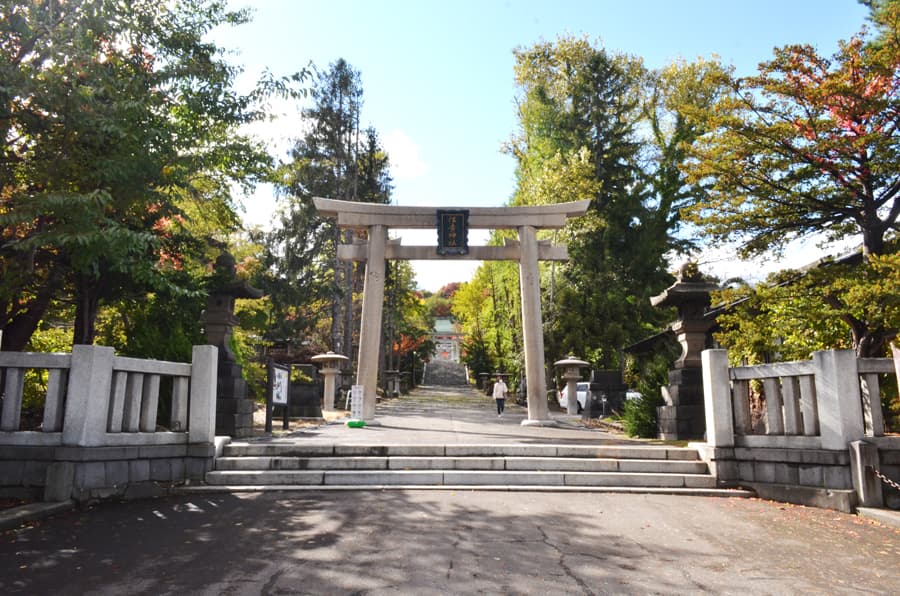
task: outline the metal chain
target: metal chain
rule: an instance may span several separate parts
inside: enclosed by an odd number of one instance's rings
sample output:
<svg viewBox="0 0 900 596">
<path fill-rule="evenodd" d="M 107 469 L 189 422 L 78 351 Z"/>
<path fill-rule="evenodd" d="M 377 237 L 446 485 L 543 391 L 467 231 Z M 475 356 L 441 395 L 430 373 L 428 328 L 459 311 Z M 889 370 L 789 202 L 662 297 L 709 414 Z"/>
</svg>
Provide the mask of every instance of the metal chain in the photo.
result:
<svg viewBox="0 0 900 596">
<path fill-rule="evenodd" d="M 900 484 L 892 480 L 886 476 L 878 469 L 873 466 L 865 466 L 871 469 L 874 473 L 881 481 L 897 490 L 900 490 Z"/>
</svg>

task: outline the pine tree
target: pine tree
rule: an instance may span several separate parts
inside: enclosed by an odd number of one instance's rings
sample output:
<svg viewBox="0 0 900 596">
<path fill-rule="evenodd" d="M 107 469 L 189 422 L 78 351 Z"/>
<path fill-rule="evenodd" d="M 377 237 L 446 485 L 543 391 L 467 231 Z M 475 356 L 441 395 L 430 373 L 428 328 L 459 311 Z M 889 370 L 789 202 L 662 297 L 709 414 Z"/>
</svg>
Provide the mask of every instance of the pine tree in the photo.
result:
<svg viewBox="0 0 900 596">
<path fill-rule="evenodd" d="M 278 181 L 285 204 L 279 211 L 278 224 L 265 238 L 265 257 L 266 273 L 259 282 L 273 296 L 273 340 L 298 341 L 309 336 L 320 322 L 330 314 L 330 329 L 327 339 L 320 338 L 321 348 L 328 348 L 353 358 L 352 348 L 355 331 L 353 298 L 358 289 L 359 276 L 353 263 L 343 263 L 337 260 L 337 244 L 353 240 L 353 231 L 345 231 L 343 235 L 333 221 L 319 217 L 312 200 L 316 196 L 343 200 L 388 203 L 392 189 L 389 171 L 389 159 L 374 128 L 361 129 L 359 124 L 363 93 L 360 74 L 342 59 L 332 64 L 327 71 L 319 73 L 311 92 L 313 105 L 301 113 L 310 124 L 308 132 L 294 143 L 287 162 L 280 167 Z"/>
</svg>

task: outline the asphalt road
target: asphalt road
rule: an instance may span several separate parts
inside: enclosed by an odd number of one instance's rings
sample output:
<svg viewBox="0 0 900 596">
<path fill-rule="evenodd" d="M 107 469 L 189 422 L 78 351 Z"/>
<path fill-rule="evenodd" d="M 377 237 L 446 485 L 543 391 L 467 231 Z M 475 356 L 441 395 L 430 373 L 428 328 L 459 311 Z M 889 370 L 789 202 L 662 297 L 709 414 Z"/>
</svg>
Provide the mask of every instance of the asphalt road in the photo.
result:
<svg viewBox="0 0 900 596">
<path fill-rule="evenodd" d="M 282 594 L 818 594 L 896 594 L 900 585 L 900 531 L 852 515 L 756 500 L 646 495 L 523 493 L 420 490 L 193 495 L 150 501 L 102 504 L 88 510 L 67 512 L 0 535 L 0 594 L 61 595 L 76 594 L 231 595 Z"/>
</svg>

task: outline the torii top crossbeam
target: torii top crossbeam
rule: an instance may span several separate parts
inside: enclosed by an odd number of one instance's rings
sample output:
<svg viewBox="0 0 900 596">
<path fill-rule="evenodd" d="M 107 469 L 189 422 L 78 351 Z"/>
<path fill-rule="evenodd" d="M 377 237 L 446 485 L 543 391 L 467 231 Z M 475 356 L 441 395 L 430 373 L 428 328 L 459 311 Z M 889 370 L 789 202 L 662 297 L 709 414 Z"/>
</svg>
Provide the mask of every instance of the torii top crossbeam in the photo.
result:
<svg viewBox="0 0 900 596">
<path fill-rule="evenodd" d="M 313 202 L 321 216 L 336 218 L 338 226 L 344 228 L 364 228 L 374 225 L 383 225 L 390 228 L 400 228 L 409 229 L 434 227 L 437 208 L 433 207 L 401 206 L 347 201 L 316 197 Z M 503 207 L 467 207 L 469 227 L 475 229 L 510 229 L 529 226 L 539 229 L 556 229 L 564 227 L 568 218 L 582 216 L 587 210 L 591 200 L 586 199 L 581 201 L 533 206 Z"/>
</svg>

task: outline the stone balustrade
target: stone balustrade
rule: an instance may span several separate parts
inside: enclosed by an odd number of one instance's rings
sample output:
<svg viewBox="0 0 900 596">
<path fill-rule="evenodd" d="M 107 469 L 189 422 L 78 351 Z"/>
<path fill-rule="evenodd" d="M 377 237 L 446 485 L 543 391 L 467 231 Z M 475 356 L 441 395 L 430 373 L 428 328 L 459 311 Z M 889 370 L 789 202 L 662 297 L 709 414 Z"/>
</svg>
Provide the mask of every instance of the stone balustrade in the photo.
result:
<svg viewBox="0 0 900 596">
<path fill-rule="evenodd" d="M 0 368 L 4 377 L 2 405 L 0 409 L 0 488 L 7 492 L 18 489 L 34 494 L 43 490 L 45 500 L 80 499 L 126 494 L 141 485 L 181 482 L 189 478 L 202 478 L 211 465 L 214 452 L 217 347 L 195 345 L 190 364 L 117 357 L 112 348 L 99 346 L 74 346 L 72 354 L 55 354 L 0 352 Z M 37 429 L 20 430 L 26 371 L 30 369 L 47 371 L 42 420 Z M 168 413 L 165 420 L 157 419 L 160 411 Z"/>
<path fill-rule="evenodd" d="M 872 498 L 860 494 L 867 466 L 884 468 L 896 476 L 900 471 L 900 437 L 885 437 L 880 395 L 881 377 L 894 373 L 893 360 L 885 358 L 857 359 L 852 350 L 817 351 L 811 360 L 729 368 L 726 350 L 705 350 L 702 355 L 703 381 L 707 431 L 704 455 L 724 483 L 750 485 L 763 496 L 786 501 L 828 506 L 848 510 Z M 859 460 L 861 453 L 869 459 L 863 465 Z"/>
</svg>

